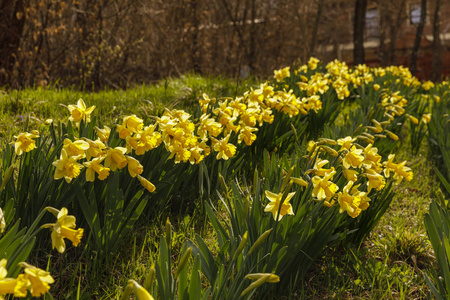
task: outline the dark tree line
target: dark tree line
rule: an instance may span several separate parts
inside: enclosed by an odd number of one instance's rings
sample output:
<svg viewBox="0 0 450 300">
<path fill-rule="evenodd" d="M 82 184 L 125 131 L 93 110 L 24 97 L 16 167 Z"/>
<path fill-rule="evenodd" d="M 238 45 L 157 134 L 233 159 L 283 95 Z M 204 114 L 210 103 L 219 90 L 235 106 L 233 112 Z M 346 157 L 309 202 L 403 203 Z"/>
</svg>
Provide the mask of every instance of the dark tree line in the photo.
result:
<svg viewBox="0 0 450 300">
<path fill-rule="evenodd" d="M 306 60 L 313 55 L 325 61 L 337 58 L 357 64 L 367 62 L 368 56 L 364 46 L 366 29 L 365 18 L 368 7 L 379 7 L 379 47 L 376 60 L 383 65 L 396 64 L 397 44 L 408 18 L 406 7 L 409 0 L 327 0 L 125 0 L 0 0 L 0 86 L 17 88 L 23 86 L 57 84 L 64 86 L 74 86 L 85 89 L 95 89 L 107 86 L 118 88 L 189 72 L 205 74 L 224 74 L 230 76 L 246 76 L 250 74 L 268 76 L 277 68 Z M 433 0 L 434 5 L 428 17 L 432 21 L 433 39 L 433 61 L 432 66 L 434 79 L 439 79 L 442 65 L 442 54 L 446 49 L 439 37 L 441 17 L 438 12 L 443 5 L 440 0 Z M 423 29 L 425 22 L 422 18 L 417 26 L 417 47 L 412 48 L 410 64 L 413 69 L 423 43 Z M 355 45 L 350 52 L 346 45 Z M 428 0 L 422 0 L 424 6 Z"/>
</svg>

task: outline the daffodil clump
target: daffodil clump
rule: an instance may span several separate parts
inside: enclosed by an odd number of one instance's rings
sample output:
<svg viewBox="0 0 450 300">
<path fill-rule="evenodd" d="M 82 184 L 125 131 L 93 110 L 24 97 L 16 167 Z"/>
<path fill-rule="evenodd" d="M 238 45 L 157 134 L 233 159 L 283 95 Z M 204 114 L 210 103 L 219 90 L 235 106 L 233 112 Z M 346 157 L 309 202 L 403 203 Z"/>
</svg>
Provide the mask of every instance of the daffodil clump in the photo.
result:
<svg viewBox="0 0 450 300">
<path fill-rule="evenodd" d="M 341 213 L 345 212 L 353 218 L 357 217 L 360 213 L 369 207 L 371 191 L 381 191 L 386 185 L 386 180 L 392 176 L 398 185 L 403 179 L 411 181 L 413 177 L 413 173 L 411 169 L 406 166 L 406 161 L 399 163 L 394 163 L 395 154 L 390 154 L 387 161 L 382 161 L 382 156 L 378 154 L 378 149 L 370 142 L 365 148 L 356 142 L 358 138 L 347 136 L 347 137 L 335 140 L 327 139 L 322 139 L 316 142 L 311 141 L 308 148 L 310 161 L 309 163 L 314 167 L 304 173 L 312 175 L 311 182 L 313 186 L 312 197 L 318 201 L 322 201 L 325 206 L 329 207 L 334 206 L 337 200 Z M 330 161 L 322 158 L 325 152 L 335 157 L 335 164 L 329 167 Z M 341 177 L 345 178 L 344 182 L 344 186 L 339 186 L 338 182 L 342 182 Z"/>
<path fill-rule="evenodd" d="M 19 298 L 28 297 L 28 293 L 34 297 L 39 297 L 47 293 L 50 289 L 50 285 L 54 283 L 54 280 L 50 273 L 25 262 L 20 262 L 19 266 L 23 268 L 24 272 L 15 278 L 11 278 L 7 277 L 8 271 L 6 268 L 7 264 L 7 259 L 0 260 L 0 299 L 5 299 L 5 295 L 12 295 Z M 56 223 L 52 224 L 47 224 L 40 226 L 43 228 L 51 228 L 52 247 L 57 249 L 58 252 L 63 253 L 66 248 L 64 237 L 72 241 L 73 246 L 77 247 L 81 240 L 84 230 L 81 228 L 75 230 L 75 217 L 68 214 L 66 207 L 59 210 L 52 207 L 45 208 L 57 217 Z M 4 222 L 3 213 L 2 211 L 2 222 Z M 36 221 L 40 220 L 39 216 Z"/>
</svg>

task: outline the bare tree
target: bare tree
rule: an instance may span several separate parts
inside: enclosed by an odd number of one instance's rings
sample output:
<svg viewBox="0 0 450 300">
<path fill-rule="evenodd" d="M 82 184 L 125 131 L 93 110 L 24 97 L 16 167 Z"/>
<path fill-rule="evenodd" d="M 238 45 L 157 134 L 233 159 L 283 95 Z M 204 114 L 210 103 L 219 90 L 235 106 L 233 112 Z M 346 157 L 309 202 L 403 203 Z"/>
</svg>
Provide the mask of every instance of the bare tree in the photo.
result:
<svg viewBox="0 0 450 300">
<path fill-rule="evenodd" d="M 417 59 L 421 41 L 422 36 L 424 27 L 425 26 L 427 10 L 427 0 L 422 0 L 421 3 L 421 11 L 420 20 L 417 28 L 415 40 L 413 48 L 412 53 L 410 64 L 410 70 L 413 75 L 416 73 L 417 63 Z"/>
<path fill-rule="evenodd" d="M 319 26 L 322 16 L 322 12 L 323 8 L 324 0 L 319 0 L 318 4 L 317 11 L 312 32 L 311 40 L 311 44 L 309 48 L 308 54 L 307 56 L 309 57 L 314 56 L 315 47 L 316 43 Z"/>
<path fill-rule="evenodd" d="M 17 59 L 17 54 L 25 21 L 24 5 L 23 0 L 2 0 L 0 3 L 0 85 L 8 83 L 16 61 Z"/>
<path fill-rule="evenodd" d="M 442 67 L 442 48 L 440 36 L 440 19 L 439 15 L 440 7 L 440 0 L 436 0 L 435 5 L 434 11 L 433 26 L 433 35 L 432 50 L 433 50 L 431 70 L 431 80 L 436 81 L 441 81 Z"/>
<path fill-rule="evenodd" d="M 364 35 L 365 19 L 367 4 L 367 0 L 355 0 L 354 19 L 354 38 L 353 43 L 354 41 L 353 63 L 354 65 L 361 64 L 365 63 L 364 39 Z"/>
</svg>

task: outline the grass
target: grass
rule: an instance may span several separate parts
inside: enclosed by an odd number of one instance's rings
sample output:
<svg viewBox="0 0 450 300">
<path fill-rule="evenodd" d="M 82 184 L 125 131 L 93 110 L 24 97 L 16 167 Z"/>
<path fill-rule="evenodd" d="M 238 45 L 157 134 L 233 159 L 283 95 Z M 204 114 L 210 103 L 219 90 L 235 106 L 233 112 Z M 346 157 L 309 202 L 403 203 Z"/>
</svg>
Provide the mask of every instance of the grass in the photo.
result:
<svg viewBox="0 0 450 300">
<path fill-rule="evenodd" d="M 0 90 L 0 136 L 4 142 L 11 140 L 13 135 L 21 131 L 39 128 L 47 118 L 58 120 L 66 120 L 69 115 L 67 105 L 76 103 L 79 98 L 83 99 L 88 106 L 96 105 L 95 115 L 100 116 L 100 121 L 109 124 L 128 114 L 135 114 L 147 121 L 152 116 L 161 115 L 165 107 L 169 108 L 178 107 L 190 107 L 205 93 L 212 96 L 217 95 L 225 97 L 234 97 L 242 94 L 257 82 L 254 78 L 243 81 L 219 77 L 203 77 L 192 74 L 187 74 L 179 78 L 172 78 L 164 80 L 152 85 L 143 85 L 123 90 L 103 90 L 95 93 L 79 91 L 73 88 L 60 89 L 56 87 L 42 88 L 42 87 L 8 91 Z"/>
</svg>

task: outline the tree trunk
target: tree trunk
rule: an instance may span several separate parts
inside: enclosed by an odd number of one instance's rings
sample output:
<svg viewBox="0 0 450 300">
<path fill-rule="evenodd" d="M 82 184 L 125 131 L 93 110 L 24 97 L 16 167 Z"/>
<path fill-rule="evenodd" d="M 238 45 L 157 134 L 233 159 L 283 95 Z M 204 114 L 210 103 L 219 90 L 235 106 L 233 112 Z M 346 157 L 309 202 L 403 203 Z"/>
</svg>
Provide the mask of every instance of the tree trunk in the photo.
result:
<svg viewBox="0 0 450 300">
<path fill-rule="evenodd" d="M 401 26 L 404 21 L 403 14 L 405 10 L 404 8 L 405 6 L 405 0 L 402 0 L 402 1 L 398 10 L 398 13 L 396 17 L 396 22 L 391 25 L 390 28 L 390 40 L 388 54 L 388 65 L 392 65 L 395 64 L 395 48 L 397 37 L 397 35 Z M 393 22 L 392 17 L 391 20 Z"/>
<path fill-rule="evenodd" d="M 418 53 L 420 46 L 421 39 L 426 19 L 426 14 L 427 0 L 422 0 L 421 3 L 421 15 L 416 34 L 416 36 L 413 48 L 412 53 L 410 64 L 410 70 L 413 75 L 415 75 L 416 71 L 417 59 Z"/>
<path fill-rule="evenodd" d="M 440 4 L 440 0 L 436 0 L 435 5 L 434 15 L 433 22 L 433 40 L 432 47 L 433 51 L 431 71 L 431 80 L 437 82 L 441 82 L 442 66 L 442 49 L 440 37 L 440 20 L 439 16 Z"/>
<path fill-rule="evenodd" d="M 0 85 L 11 84 L 10 80 L 17 57 L 17 55 L 25 22 L 25 17 L 23 0 L 5 0 L 0 2 Z"/>
<path fill-rule="evenodd" d="M 319 0 L 317 12 L 313 28 L 312 35 L 311 43 L 310 48 L 308 52 L 308 58 L 312 56 L 314 56 L 315 46 L 317 38 L 318 30 L 320 22 L 322 15 L 323 6 L 324 0 Z"/>
<path fill-rule="evenodd" d="M 354 25 L 354 46 L 353 61 L 353 65 L 363 64 L 365 61 L 364 44 L 363 46 L 364 38 L 365 16 L 366 14 L 367 0 L 356 0 L 355 4 Z"/>
</svg>

